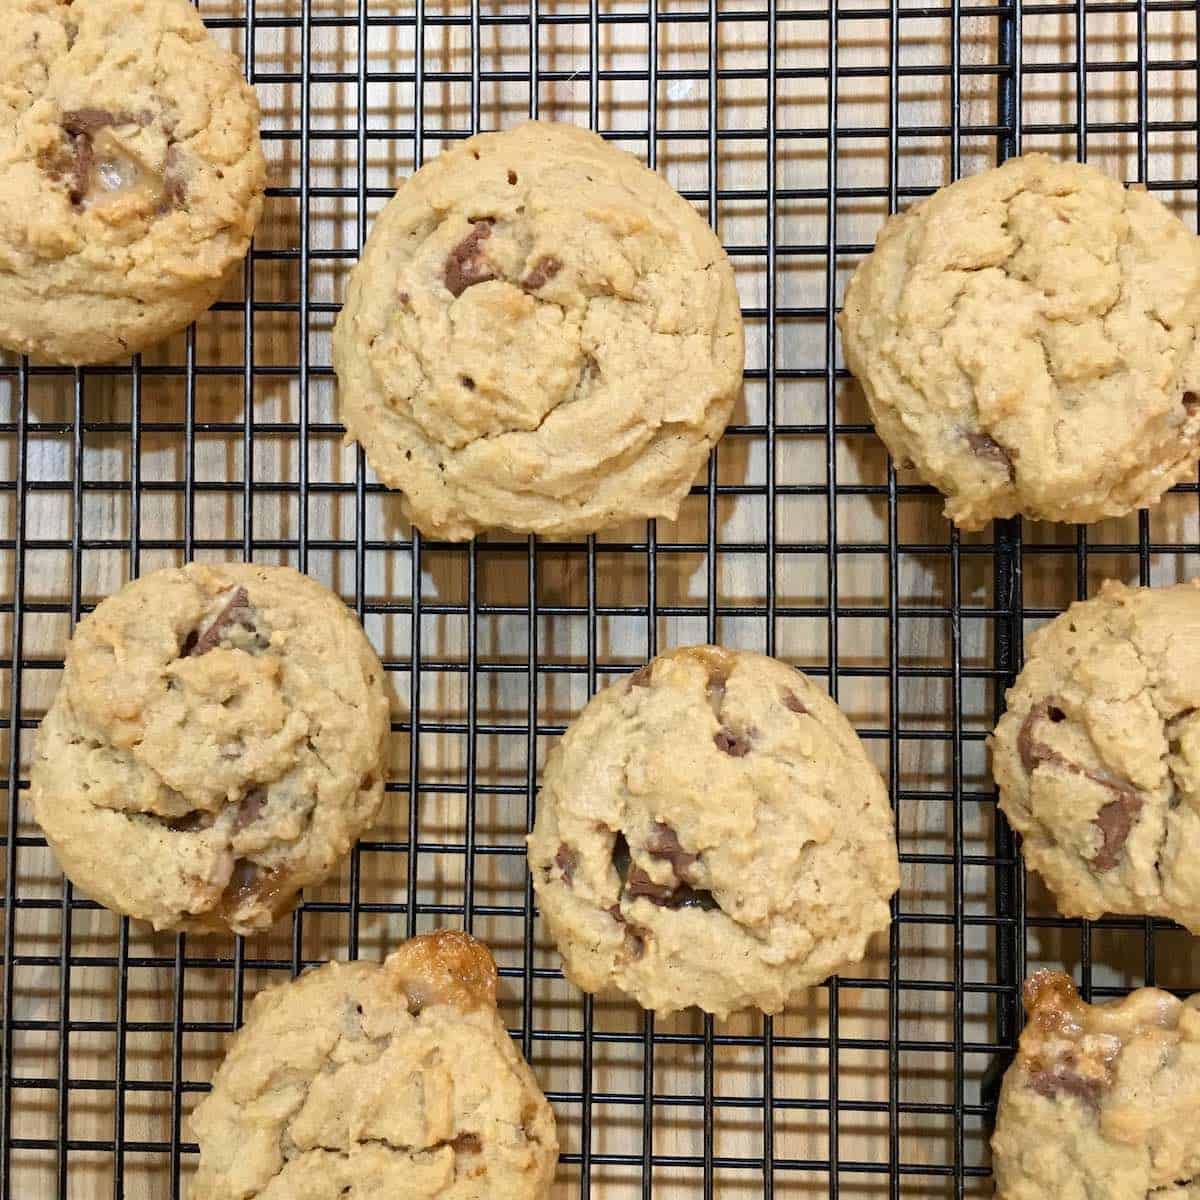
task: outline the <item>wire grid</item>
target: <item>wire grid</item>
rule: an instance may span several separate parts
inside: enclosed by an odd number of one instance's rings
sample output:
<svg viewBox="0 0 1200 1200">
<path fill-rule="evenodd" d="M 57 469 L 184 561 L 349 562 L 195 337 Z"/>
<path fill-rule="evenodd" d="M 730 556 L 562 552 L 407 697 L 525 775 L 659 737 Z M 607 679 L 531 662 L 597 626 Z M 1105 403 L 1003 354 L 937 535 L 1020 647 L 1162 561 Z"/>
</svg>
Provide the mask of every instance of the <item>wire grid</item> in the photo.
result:
<svg viewBox="0 0 1200 1200">
<path fill-rule="evenodd" d="M 400 937 L 445 923 L 487 938 L 502 966 L 505 1017 L 556 1108 L 564 1152 L 557 1193 L 566 1196 L 955 1196 L 991 1194 L 985 1142 L 997 1082 L 1019 1029 L 1018 980 L 1043 962 L 1077 970 L 1086 996 L 1114 995 L 1140 983 L 1200 988 L 1192 943 L 1170 924 L 1137 920 L 1067 921 L 1021 867 L 987 775 L 983 740 L 1018 665 L 1024 633 L 1109 576 L 1160 584 L 1197 573 L 1197 485 L 1179 487 L 1153 513 L 1079 530 L 1008 523 L 961 538 L 940 519 L 938 497 L 893 473 L 838 359 L 833 319 L 844 282 L 885 216 L 953 178 L 1025 149 L 1077 155 L 1156 190 L 1192 223 L 1197 218 L 1196 5 L 1190 1 L 965 5 L 674 2 L 408 5 L 329 0 L 204 0 L 209 27 L 241 55 L 261 97 L 272 184 L 266 217 L 239 288 L 189 331 L 128 364 L 71 372 L 9 359 L 0 366 L 0 529 L 7 708 L 1 1195 L 17 1197 L 180 1196 L 196 1160 L 185 1121 L 256 990 L 334 956 L 380 957 Z M 716 225 L 737 268 L 749 338 L 745 401 L 680 518 L 565 544 L 491 536 L 466 547 L 429 543 L 410 531 L 357 452 L 340 447 L 327 340 L 340 293 L 371 219 L 403 176 L 451 140 L 525 115 L 588 123 L 663 171 Z M 891 933 L 855 976 L 832 980 L 782 1017 L 656 1019 L 617 999 L 581 997 L 565 983 L 536 917 L 522 853 L 545 749 L 594 690 L 668 645 L 705 639 L 777 653 L 829 684 L 882 767 L 897 809 L 903 880 Z M 381 652 L 396 695 L 387 812 L 332 883 L 309 893 L 291 923 L 252 941 L 154 935 L 97 907 L 62 881 L 22 800 L 35 727 L 53 694 L 71 624 L 129 576 L 192 558 L 289 561 L 342 591 Z"/>
</svg>

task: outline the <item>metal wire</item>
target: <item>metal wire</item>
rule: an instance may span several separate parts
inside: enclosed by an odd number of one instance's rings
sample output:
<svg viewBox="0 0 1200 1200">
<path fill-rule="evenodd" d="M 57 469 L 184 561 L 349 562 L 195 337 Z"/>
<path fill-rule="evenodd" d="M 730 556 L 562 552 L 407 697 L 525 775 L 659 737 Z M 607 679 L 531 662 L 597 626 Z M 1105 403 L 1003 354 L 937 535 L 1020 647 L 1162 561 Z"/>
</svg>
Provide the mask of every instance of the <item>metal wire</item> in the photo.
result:
<svg viewBox="0 0 1200 1200">
<path fill-rule="evenodd" d="M 1085 996 L 1114 995 L 1131 980 L 1096 979 L 1096 938 L 1131 937 L 1140 944 L 1141 980 L 1154 983 L 1165 923 L 1117 918 L 1087 926 L 1030 906 L 1014 838 L 973 768 L 985 731 L 968 717 L 967 690 L 986 687 L 994 716 L 1021 662 L 1024 629 L 1063 607 L 1028 589 L 1029 574 L 1073 559 L 1074 595 L 1085 595 L 1103 564 L 1135 559 L 1137 579 L 1150 582 L 1162 557 L 1200 551 L 1141 515 L 1135 537 L 1080 530 L 1071 545 L 1030 537 L 1019 521 L 999 522 L 987 537 L 906 540 L 904 515 L 931 493 L 898 480 L 844 481 L 840 448 L 872 436 L 869 425 L 841 418 L 836 328 L 840 267 L 870 248 L 841 234 L 842 205 L 875 203 L 891 212 L 932 190 L 905 182 L 905 153 L 922 139 L 938 140 L 956 177 L 965 147 L 991 141 L 998 160 L 1059 136 L 1082 161 L 1091 147 L 1132 138 L 1136 178 L 1154 190 L 1197 193 L 1196 120 L 1152 120 L 1149 90 L 1160 73 L 1199 74 L 1193 0 L 936 5 L 817 3 L 752 8 L 655 0 L 616 9 L 598 0 L 501 6 L 248 1 L 239 16 L 210 16 L 209 26 L 241 41 L 249 80 L 296 95 L 294 119 L 265 133 L 274 151 L 296 153 L 295 185 L 276 180 L 270 203 L 296 210 L 295 242 L 251 252 L 240 300 L 219 303 L 216 318 L 241 319 L 241 361 L 208 361 L 192 329 L 179 362 L 153 360 L 68 372 L 15 360 L 1 365 L 5 585 L 7 729 L 0 1195 L 15 1197 L 29 1163 L 48 1166 L 44 1195 L 84 1194 L 73 1181 L 99 1156 L 116 1197 L 150 1169 L 149 1195 L 179 1197 L 196 1149 L 186 1138 L 185 1109 L 207 1085 L 190 1060 L 189 1039 L 232 1031 L 264 976 L 295 974 L 323 954 L 311 931 L 325 916 L 344 918 L 347 954 L 358 955 L 363 922 L 395 915 L 402 935 L 441 921 L 471 928 L 511 920 L 520 944 L 501 972 L 519 998 L 513 1032 L 530 1061 L 567 1056 L 574 1084 L 549 1089 L 561 1119 L 574 1124 L 563 1159 L 572 1195 L 748 1194 L 972 1196 L 990 1191 L 984 1139 L 998 1080 L 1020 1028 L 1018 995 L 1033 937 L 1074 935 Z M 315 401 L 333 374 L 309 335 L 337 310 L 313 290 L 318 271 L 352 261 L 389 186 L 368 175 L 370 152 L 399 144 L 415 169 L 437 144 L 487 126 L 493 89 L 527 88 L 527 114 L 545 115 L 547 88 L 584 86 L 579 116 L 656 164 L 673 149 L 699 142 L 707 165 L 705 185 L 683 189 L 720 231 L 722 214 L 749 203 L 766 212 L 761 241 L 726 243 L 735 264 L 762 269 L 762 296 L 743 310 L 762 341 L 745 379 L 763 398 L 760 416 L 730 428 L 695 496 L 705 529 L 669 540 L 651 523 L 640 538 L 564 544 L 501 536 L 464 548 L 381 534 L 373 516 L 384 495 L 357 451 L 350 477 L 326 480 L 314 473 L 312 453 L 343 433 Z M 526 829 L 533 821 L 539 747 L 563 730 L 565 717 L 543 717 L 542 687 L 580 681 L 588 696 L 628 660 L 611 661 L 601 629 L 622 620 L 641 628 L 644 658 L 684 625 L 711 641 L 751 627 L 757 648 L 786 655 L 785 626 L 815 619 L 827 630 L 819 662 L 800 662 L 837 696 L 861 680 L 882 683 L 890 716 L 859 731 L 886 748 L 887 778 L 898 814 L 944 810 L 948 848 L 900 847 L 906 870 L 949 870 L 946 908 L 932 911 L 903 891 L 894 903 L 886 977 L 829 980 L 826 1030 L 794 1034 L 783 1020 L 728 1025 L 638 1019 L 637 1028 L 613 1028 L 594 999 L 579 1000 L 577 1028 L 547 1020 L 537 995 L 562 977 L 540 957 L 531 885 L 498 903 L 480 879 L 494 862 L 523 864 L 520 836 L 496 842 L 478 814 L 485 802 L 508 801 Z M 199 553 L 289 559 L 304 569 L 333 555 L 353 564 L 345 594 L 361 618 L 404 622 L 387 669 L 406 682 L 408 755 L 387 787 L 402 826 L 395 837 L 369 835 L 353 853 L 342 898 L 308 897 L 283 944 L 145 941 L 123 920 L 103 951 L 76 946 L 76 918 L 98 908 L 64 882 L 57 897 L 30 889 L 28 865 L 46 846 L 21 809 L 30 744 L 63 651 L 31 640 L 43 621 L 88 611 L 82 564 L 87 554 L 122 553 L 129 572 Z M 1026 22 L 1057 17 L 1073 25 L 1074 62 L 1025 55 Z M 77 1016 L 75 978 L 91 968 L 112 971 L 116 990 L 112 1020 Z M 904 61 L 906 29 L 932 20 L 949 27 L 949 58 L 943 66 Z M 843 90 L 865 81 L 886 84 L 886 119 L 861 125 L 842 117 Z M 855 619 L 882 623 L 888 634 L 883 661 L 866 665 L 847 653 L 839 630 Z M 1024 92 L 1050 77 L 1074 94 L 1070 119 L 1027 119 Z M 356 246 L 330 249 L 314 242 L 314 208 L 334 201 L 353 217 Z M 410 125 L 370 127 L 365 117 L 376 85 L 411 89 Z M 422 900 L 423 864 L 441 856 L 462 862 L 461 901 Z M 1133 115 L 1092 115 L 1088 85 L 1098 71 L 1132 85 Z M 766 98 L 762 127 L 737 127 L 726 118 L 724 87 L 760 83 Z M 822 563 L 824 601 L 789 604 L 780 573 L 798 559 Z M 929 619 L 948 623 L 948 661 L 932 665 L 909 658 L 908 630 Z M 1089 45 L 1089 26 L 1125 15 L 1135 22 L 1134 56 L 1114 58 Z M 241 451 L 242 478 L 201 478 L 196 455 L 203 439 L 221 439 Z M 932 723 L 903 726 L 904 689 L 914 681 L 945 688 L 945 708 Z M 904 599 L 904 565 L 921 559 L 945 567 L 946 600 Z M 313 148 L 341 140 L 357 148 L 353 184 L 332 183 L 314 170 Z M 841 183 L 839 157 L 882 144 L 887 178 L 877 185 Z M 785 1063 L 806 1054 L 826 1055 L 825 1090 L 797 1097 L 783 1085 Z M 147 439 L 176 438 L 184 453 L 181 479 L 146 478 L 142 465 Z M 738 440 L 765 448 L 762 482 L 725 482 L 720 463 Z M 168 1016 L 131 1018 L 131 994 L 147 970 L 169 979 Z M 842 535 L 843 503 L 872 500 L 886 514 L 882 541 Z M 916 80 L 949 95 L 946 119 L 924 124 L 908 115 L 903 89 Z M 782 468 L 790 448 L 807 438 L 823 444 L 824 480 L 796 483 Z M 823 267 L 821 302 L 800 305 L 782 287 L 783 271 L 798 260 Z M 943 783 L 912 785 L 902 759 L 911 746 L 950 752 Z M 87 478 L 87 448 L 120 438 L 129 445 L 124 478 Z M 341 31 L 355 48 L 353 70 L 328 70 L 312 57 L 315 31 Z M 915 937 L 949 935 L 948 973 L 921 975 L 906 956 Z M 479 765 L 484 738 L 521 747 L 519 776 L 497 783 Z M 723 592 L 722 562 L 762 563 L 761 595 L 748 602 Z M 703 127 L 670 124 L 664 87 L 701 86 Z M 725 158 L 751 143 L 766 148 L 763 183 L 732 182 L 720 173 Z M 1153 58 L 1152 26 L 1173 15 L 1188 23 L 1189 57 Z M 425 740 L 462 739 L 463 778 L 443 779 L 421 757 Z M 605 599 L 600 572 L 614 561 L 645 580 L 645 602 Z M 874 1054 L 886 1079 L 885 1093 L 865 1100 L 847 1090 L 848 1063 Z M 200 393 L 227 380 L 240 386 L 241 418 L 200 418 Z M 81 1077 L 72 1070 L 72 1043 L 111 1038 L 110 1073 Z M 796 125 L 783 95 L 808 82 L 824 86 L 824 120 Z M 723 539 L 720 518 L 728 504 L 762 500 L 757 536 Z M 167 1038 L 169 1065 L 160 1078 L 143 1078 L 130 1046 L 145 1034 Z M 329 86 L 350 87 L 359 121 L 329 126 L 313 97 Z M 1191 170 L 1154 179 L 1152 138 L 1184 139 Z M 679 30 L 699 31 L 706 67 L 664 66 L 665 46 Z M 936 1057 L 950 1086 L 945 1099 L 911 1098 L 909 1071 Z M 610 126 L 603 95 L 616 84 L 644 86 L 645 109 Z M 524 679 L 524 718 L 491 715 L 482 697 L 511 678 Z M 145 536 L 144 509 L 175 497 L 183 504 L 179 536 Z M 69 467 L 62 478 L 30 477 L 31 441 L 61 443 Z M 191 1018 L 189 990 L 215 978 L 226 991 L 226 1018 Z M 215 499 L 236 507 L 235 535 L 198 536 L 197 509 Z M 23 947 L 19 917 L 58 914 L 60 932 L 54 949 Z M 48 600 L 35 572 L 56 551 L 70 555 L 69 595 Z M 378 596 L 368 566 L 382 557 L 407 566 L 407 596 Z M 274 380 L 295 386 L 294 418 L 256 412 L 259 386 Z M 800 1114 L 824 1123 L 824 1153 L 796 1150 L 782 1123 Z M 296 356 L 285 364 L 265 354 L 262 317 L 286 317 Z M 295 448 L 295 477 L 256 478 L 258 452 L 276 443 Z M 634 1056 L 636 1084 L 598 1087 L 599 1060 L 613 1049 Z M 519 621 L 526 642 L 514 659 L 483 642 L 484 622 Z M 703 596 L 664 598 L 666 572 L 702 560 Z M 167 1117 L 160 1136 L 129 1137 L 129 1105 L 146 1098 Z M 846 563 L 870 562 L 886 598 L 865 604 L 845 582 Z M 723 64 L 725 33 L 735 27 L 759 39 L 758 65 Z M 77 1135 L 77 1096 L 108 1107 L 111 1136 Z M 783 156 L 797 145 L 823 147 L 825 176 L 787 174 Z M 490 599 L 484 580 L 496 562 L 525 578 L 524 597 Z M 460 802 L 462 823 L 450 831 L 427 827 L 422 808 L 435 795 Z M 17 1052 L 17 1037 L 52 1042 L 52 1073 L 30 1073 Z M 941 1033 L 921 1033 L 904 1015 L 914 997 L 949 1013 Z M 46 1015 L 29 1016 L 21 1005 L 36 971 L 57 980 Z M 744 1050 L 758 1066 L 753 1087 L 729 1090 L 721 1063 Z M 29 535 L 30 515 L 55 496 L 67 501 L 63 529 Z M 295 268 L 296 299 L 264 297 L 260 268 Z M 367 860 L 394 864 L 394 895 L 371 900 L 364 884 Z M 887 1130 L 874 1157 L 861 1157 L 845 1131 L 859 1118 Z M 784 502 L 807 499 L 823 508 L 823 534 L 784 520 Z M 89 403 L 107 387 L 128 387 L 129 415 L 89 416 Z M 440 680 L 462 680 L 462 714 L 440 715 L 429 690 Z M 788 215 L 797 203 L 823 205 L 824 236 L 810 241 Z M 57 384 L 70 395 L 69 415 L 41 417 L 30 394 Z M 847 1029 L 848 996 L 882 998 L 874 1027 Z M 298 70 L 260 61 L 261 38 L 293 39 Z M 799 420 L 783 396 L 798 384 L 821 389 L 821 411 Z M 692 1091 L 655 1072 L 658 1054 L 688 1054 Z M 797 321 L 820 325 L 820 346 L 797 363 L 788 340 Z M 312 501 L 348 505 L 353 530 L 314 525 Z M 718 1127 L 741 1114 L 754 1153 L 727 1153 Z M 448 562 L 464 571 L 465 595 L 447 598 L 428 579 Z M 462 655 L 441 652 L 431 635 L 436 620 L 466 629 Z M 849 57 L 866 30 L 883 39 L 884 61 L 864 66 Z M 793 42 L 823 38 L 824 62 L 795 65 L 784 53 Z M 94 497 L 129 506 L 98 533 L 85 514 Z M 55 1128 L 27 1133 L 22 1113 L 52 1096 Z M 291 529 L 275 530 L 258 515 L 265 500 L 294 505 Z M 966 24 L 988 24 L 991 51 L 966 62 Z M 994 116 L 966 119 L 963 92 L 986 87 Z M 564 657 L 546 631 L 583 627 L 583 649 Z M 581 568 L 581 587 L 558 594 L 544 584 L 564 564 Z M 385 63 L 369 51 L 376 34 L 391 31 L 407 49 Z M 182 386 L 182 418 L 163 419 L 155 395 Z M 630 30 L 642 38 L 640 67 L 609 47 Z M 992 966 L 980 980 L 968 943 L 990 935 Z M 989 571 L 990 597 L 963 602 L 964 578 Z M 699 1120 L 697 1140 L 667 1141 L 663 1132 L 677 1119 Z M 627 1148 L 613 1150 L 602 1135 L 616 1113 L 628 1129 Z M 448 63 L 440 49 L 450 34 L 468 43 L 468 61 Z M 964 645 L 976 629 L 991 629 L 986 664 Z M 967 813 L 986 813 L 983 850 L 966 834 Z M 466 122 L 431 89 L 463 89 Z M 557 37 L 576 38 L 571 69 L 558 65 Z M 983 871 L 989 880 L 982 901 L 967 885 Z M 937 1135 L 912 1152 L 922 1122 Z M 500 44 L 520 45 L 524 67 Z"/>
</svg>

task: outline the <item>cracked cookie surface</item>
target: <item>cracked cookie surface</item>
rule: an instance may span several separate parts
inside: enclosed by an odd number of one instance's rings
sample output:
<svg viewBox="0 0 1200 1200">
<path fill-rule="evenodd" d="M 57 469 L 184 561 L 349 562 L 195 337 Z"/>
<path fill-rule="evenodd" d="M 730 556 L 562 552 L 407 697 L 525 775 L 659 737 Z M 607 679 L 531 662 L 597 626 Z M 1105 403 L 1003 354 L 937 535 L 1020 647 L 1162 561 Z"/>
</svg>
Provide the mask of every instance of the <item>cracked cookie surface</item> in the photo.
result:
<svg viewBox="0 0 1200 1200">
<path fill-rule="evenodd" d="M 291 907 L 298 889 L 325 879 L 375 817 L 384 798 L 383 755 L 390 722 L 381 666 L 359 623 L 337 595 L 288 567 L 230 563 L 164 569 L 130 583 L 81 620 L 70 643 L 60 687 L 39 731 L 31 782 L 33 812 L 68 877 L 110 909 L 149 921 L 157 928 L 254 932 Z"/>
<path fill-rule="evenodd" d="M 529 846 L 529 864 L 540 908 L 562 955 L 567 976 L 587 992 L 616 986 L 647 1008 L 668 1012 L 695 1005 L 719 1015 L 750 1006 L 777 1013 L 797 992 L 862 959 L 869 937 L 890 923 L 889 901 L 900 879 L 892 813 L 882 780 L 848 721 L 827 694 L 787 664 L 756 654 L 702 646 L 672 650 L 594 697 L 548 757 Z"/>
<path fill-rule="evenodd" d="M 442 931 L 409 939 L 381 963 L 334 962 L 259 994 L 191 1122 L 200 1147 L 200 1162 L 189 1193 L 193 1200 L 369 1200 L 394 1196 L 412 1200 L 539 1200 L 550 1195 L 558 1153 L 554 1115 L 496 1011 L 496 967 L 487 948 L 462 932 Z"/>
<path fill-rule="evenodd" d="M 266 169 L 259 136 L 259 106 L 236 61 L 212 40 L 193 6 L 181 0 L 11 0 L 0 27 L 0 346 L 42 359 L 71 363 L 103 362 L 129 355 L 185 326 L 215 301 L 232 266 L 244 257 L 262 208 Z"/>
<path fill-rule="evenodd" d="M 427 535 L 461 540 L 489 527 L 560 536 L 584 534 L 631 517 L 673 516 L 729 418 L 740 387 L 745 344 L 732 267 L 708 224 L 662 178 L 591 133 L 566 125 L 529 123 L 503 133 L 478 135 L 441 154 L 404 183 L 377 221 L 351 280 L 333 340 L 342 418 L 385 483 L 402 490 L 405 515 Z"/>
<path fill-rule="evenodd" d="M 1200 1101 L 1200 995 L 1184 1001 L 1156 988 L 1142 988 L 1118 1001 L 1093 1005 L 1081 1001 L 1071 980 L 1059 972 L 1041 971 L 1026 981 L 1024 999 L 1028 1018 L 1014 1063 L 1005 1074 L 992 1143 L 998 1200 L 1185 1200 L 1200 1198 L 1200 1146 L 1195 1137 L 1195 1113 Z"/>
<path fill-rule="evenodd" d="M 1007 708 L 992 739 L 993 773 L 1000 790 L 1000 807 L 1023 838 L 1023 858 L 1048 883 L 1063 914 L 1096 918 L 1106 912 L 1169 917 L 1200 934 L 1200 739 L 1200 580 L 1160 589 L 1130 587 L 1109 580 L 1094 599 L 1077 603 L 1029 639 L 1026 664 L 1007 695 Z"/>
<path fill-rule="evenodd" d="M 1118 516 L 1156 501 L 1168 487 L 1193 472 L 1200 450 L 1200 240 L 1148 193 L 1124 187 L 1091 167 L 1031 154 L 953 184 L 887 222 L 848 286 L 840 324 L 847 364 L 864 389 L 877 431 L 898 463 L 913 467 L 946 496 L 945 514 L 966 530 L 1019 513 L 1041 520 L 1085 522 Z"/>
</svg>

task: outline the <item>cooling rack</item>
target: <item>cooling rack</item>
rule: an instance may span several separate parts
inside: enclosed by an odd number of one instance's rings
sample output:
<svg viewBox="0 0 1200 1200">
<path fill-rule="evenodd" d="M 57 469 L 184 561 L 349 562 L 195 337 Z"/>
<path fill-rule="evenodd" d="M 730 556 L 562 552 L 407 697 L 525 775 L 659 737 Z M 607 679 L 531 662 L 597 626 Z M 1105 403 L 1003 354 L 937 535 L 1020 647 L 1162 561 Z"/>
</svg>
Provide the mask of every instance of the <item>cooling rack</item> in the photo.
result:
<svg viewBox="0 0 1200 1200">
<path fill-rule="evenodd" d="M 891 468 L 841 362 L 834 318 L 846 279 L 886 216 L 952 179 L 1028 149 L 1081 158 L 1153 190 L 1194 226 L 1199 185 L 1195 0 L 987 4 L 812 0 L 560 0 L 464 4 L 351 0 L 202 0 L 212 32 L 241 56 L 262 100 L 271 185 L 265 219 L 241 279 L 193 329 L 131 362 L 74 372 L 0 358 L 0 556 L 3 695 L 4 1000 L 0 1193 L 15 1199 L 184 1196 L 196 1156 L 186 1120 L 256 990 L 331 957 L 379 957 L 402 936 L 441 925 L 466 926 L 491 944 L 502 967 L 503 1015 L 557 1109 L 562 1145 L 561 1197 L 947 1197 L 991 1194 L 986 1142 L 997 1082 L 1020 1028 L 1018 981 L 1038 964 L 1066 964 L 1092 998 L 1151 982 L 1185 992 L 1200 988 L 1200 957 L 1186 934 L 1161 921 L 1066 921 L 1022 867 L 987 774 L 985 740 L 1020 661 L 1025 634 L 1108 577 L 1167 584 L 1200 570 L 1200 506 L 1195 482 L 1177 488 L 1152 513 L 1081 529 L 1007 522 L 961 537 L 942 520 L 937 496 Z M 679 517 L 566 544 L 492 535 L 464 547 L 415 536 L 338 425 L 328 340 L 343 285 L 372 220 L 400 179 L 455 139 L 530 116 L 588 124 L 663 172 L 716 226 L 736 266 L 749 339 L 744 401 Z M 655 1019 L 616 999 L 582 997 L 565 982 L 535 912 L 522 855 L 545 751 L 596 688 L 663 647 L 704 639 L 770 652 L 803 667 L 839 698 L 883 772 L 896 807 L 903 876 L 892 928 L 854 975 L 831 980 L 781 1017 Z M 385 815 L 330 884 L 310 892 L 292 921 L 252 941 L 151 934 L 100 909 L 63 882 L 30 816 L 24 792 L 36 726 L 54 692 L 72 622 L 130 576 L 187 559 L 293 563 L 339 590 L 360 615 L 390 674 L 394 729 Z"/>
</svg>

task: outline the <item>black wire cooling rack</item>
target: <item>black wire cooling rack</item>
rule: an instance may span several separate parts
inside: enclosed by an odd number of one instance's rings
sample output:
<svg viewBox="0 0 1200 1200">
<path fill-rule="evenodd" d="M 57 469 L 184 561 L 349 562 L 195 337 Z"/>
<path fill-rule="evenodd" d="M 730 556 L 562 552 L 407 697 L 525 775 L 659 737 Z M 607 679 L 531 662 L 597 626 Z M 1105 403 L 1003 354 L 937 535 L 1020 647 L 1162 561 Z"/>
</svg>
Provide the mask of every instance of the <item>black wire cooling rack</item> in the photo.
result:
<svg viewBox="0 0 1200 1200">
<path fill-rule="evenodd" d="M 331 956 L 380 956 L 400 937 L 440 924 L 465 925 L 490 942 L 502 966 L 505 1016 L 557 1109 L 563 1146 L 561 1196 L 955 1196 L 991 1194 L 986 1139 L 998 1080 L 1019 1029 L 1018 981 L 1036 964 L 1065 963 L 1092 997 L 1151 982 L 1185 991 L 1200 987 L 1200 965 L 1187 937 L 1161 921 L 1064 921 L 1022 868 L 987 775 L 984 740 L 1021 659 L 1023 633 L 1110 575 L 1155 584 L 1195 574 L 1200 555 L 1196 484 L 1179 487 L 1153 513 L 1080 531 L 1007 522 L 962 538 L 940 519 L 938 498 L 892 472 L 839 361 L 834 317 L 844 281 L 886 215 L 950 179 L 1027 149 L 1081 157 L 1154 189 L 1194 223 L 1198 188 L 1195 0 L 969 4 L 653 0 L 451 4 L 313 0 L 205 0 L 200 8 L 215 35 L 241 54 L 262 101 L 272 184 L 266 217 L 239 287 L 191 330 L 134 362 L 78 372 L 0 361 L 0 554 L 5 681 L 4 1008 L 0 1194 L 14 1198 L 182 1195 L 195 1160 L 186 1119 L 256 990 Z M 327 342 L 339 295 L 370 221 L 401 178 L 451 140 L 526 116 L 551 117 L 593 126 L 660 169 L 714 221 L 737 268 L 749 340 L 745 401 L 678 522 L 632 528 L 570 544 L 491 536 L 467 547 L 427 543 L 408 529 L 356 450 L 341 449 Z M 653 1019 L 619 1000 L 582 998 L 564 982 L 536 919 L 522 854 L 544 751 L 596 688 L 670 644 L 713 639 L 781 655 L 829 684 L 878 758 L 897 809 L 904 878 L 889 939 L 855 977 L 836 978 L 782 1017 Z M 130 575 L 193 558 L 288 561 L 337 587 L 362 617 L 396 688 L 388 812 L 333 883 L 308 895 L 290 924 L 251 942 L 150 935 L 81 898 L 58 874 L 23 800 L 35 728 L 53 693 L 72 622 Z"/>
</svg>

